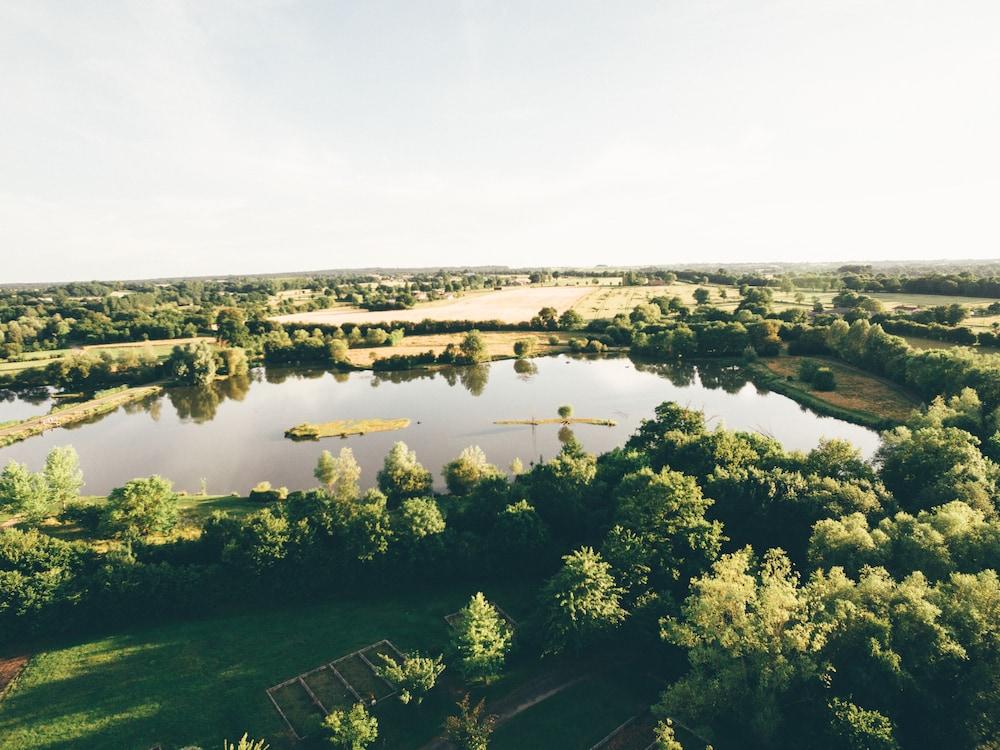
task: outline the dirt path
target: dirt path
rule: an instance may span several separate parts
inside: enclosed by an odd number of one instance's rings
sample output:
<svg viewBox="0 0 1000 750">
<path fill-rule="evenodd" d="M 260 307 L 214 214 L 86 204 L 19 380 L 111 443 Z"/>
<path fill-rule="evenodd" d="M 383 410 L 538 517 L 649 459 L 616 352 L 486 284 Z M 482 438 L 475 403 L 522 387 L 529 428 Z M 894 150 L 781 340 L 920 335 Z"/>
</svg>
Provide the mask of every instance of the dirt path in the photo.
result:
<svg viewBox="0 0 1000 750">
<path fill-rule="evenodd" d="M 20 655 L 10 657 L 0 658 L 0 701 L 5 696 L 9 689 L 28 663 L 30 656 L 26 654 L 18 654 Z"/>
</svg>

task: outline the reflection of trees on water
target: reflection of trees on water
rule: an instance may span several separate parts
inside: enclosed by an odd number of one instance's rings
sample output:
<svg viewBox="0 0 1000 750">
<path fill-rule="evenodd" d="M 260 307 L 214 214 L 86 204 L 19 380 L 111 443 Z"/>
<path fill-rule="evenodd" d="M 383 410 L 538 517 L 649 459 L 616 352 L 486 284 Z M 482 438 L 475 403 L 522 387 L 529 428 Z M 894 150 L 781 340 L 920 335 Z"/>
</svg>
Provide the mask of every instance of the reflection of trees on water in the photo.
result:
<svg viewBox="0 0 1000 750">
<path fill-rule="evenodd" d="M 488 382 L 491 367 L 487 364 L 455 367 L 449 366 L 434 370 L 418 369 L 394 371 L 382 371 L 374 373 L 371 382 L 371 387 L 377 387 L 384 383 L 400 384 L 425 379 L 433 379 L 439 375 L 452 387 L 460 383 L 471 395 L 478 396 L 482 394 Z"/>
<path fill-rule="evenodd" d="M 688 362 L 655 362 L 633 359 L 633 363 L 637 371 L 651 373 L 664 378 L 677 387 L 688 387 L 695 383 L 696 377 L 704 387 L 712 390 L 721 389 L 730 394 L 735 394 L 742 390 L 750 380 L 748 373 L 744 368 L 737 365 L 726 365 L 703 361 L 695 365 Z"/>
<path fill-rule="evenodd" d="M 190 420 L 200 424 L 212 420 L 215 416 L 219 405 L 226 399 L 242 401 L 250 389 L 252 377 L 238 376 L 215 382 L 209 385 L 177 388 L 170 388 L 166 394 L 181 420 Z"/>
<path fill-rule="evenodd" d="M 262 379 L 270 384 L 281 385 L 289 379 L 302 380 L 313 380 L 321 378 L 329 372 L 333 373 L 335 379 L 342 382 L 338 376 L 342 376 L 345 381 L 349 373 L 329 370 L 319 367 L 301 367 L 277 366 L 273 367 L 255 368 L 250 373 L 251 380 L 258 382 Z"/>
<path fill-rule="evenodd" d="M 572 429 L 567 425 L 563 425 L 558 432 L 558 440 L 564 445 L 574 440 L 575 439 L 575 435 Z"/>
<path fill-rule="evenodd" d="M 490 371 L 490 366 L 485 364 L 478 364 L 459 368 L 459 379 L 462 384 L 469 392 L 473 396 L 480 396 L 488 383 Z"/>
<path fill-rule="evenodd" d="M 18 399 L 36 406 L 48 400 L 51 395 L 50 389 L 46 386 L 38 386 L 20 390 L 16 390 L 4 388 L 0 388 L 0 401 L 12 402 Z"/>
<path fill-rule="evenodd" d="M 532 377 L 538 373 L 538 368 L 535 363 L 528 359 L 515 359 L 513 367 L 515 372 L 521 380 L 530 381 Z"/>
</svg>

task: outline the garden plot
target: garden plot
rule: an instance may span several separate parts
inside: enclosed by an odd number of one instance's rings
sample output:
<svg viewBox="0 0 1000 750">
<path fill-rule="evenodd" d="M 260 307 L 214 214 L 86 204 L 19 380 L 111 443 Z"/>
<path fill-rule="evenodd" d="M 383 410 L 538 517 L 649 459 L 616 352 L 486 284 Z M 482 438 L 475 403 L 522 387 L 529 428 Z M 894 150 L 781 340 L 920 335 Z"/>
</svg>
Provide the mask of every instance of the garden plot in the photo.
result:
<svg viewBox="0 0 1000 750">
<path fill-rule="evenodd" d="M 396 687 L 376 674 L 375 659 L 381 667 L 380 654 L 388 655 L 400 662 L 406 658 L 390 641 L 382 640 L 267 689 L 268 696 L 295 737 L 301 740 L 314 732 L 328 713 L 340 709 L 346 709 L 358 701 L 372 706 L 396 694 Z"/>
</svg>

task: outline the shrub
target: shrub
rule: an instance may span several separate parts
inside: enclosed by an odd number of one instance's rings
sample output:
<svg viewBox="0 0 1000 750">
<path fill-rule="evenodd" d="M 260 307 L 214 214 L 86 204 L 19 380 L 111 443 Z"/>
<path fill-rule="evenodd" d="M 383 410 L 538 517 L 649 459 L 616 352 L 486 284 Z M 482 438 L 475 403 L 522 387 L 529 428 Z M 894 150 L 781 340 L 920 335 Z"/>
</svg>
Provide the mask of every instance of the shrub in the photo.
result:
<svg viewBox="0 0 1000 750">
<path fill-rule="evenodd" d="M 830 391 L 835 390 L 836 386 L 834 372 L 828 367 L 819 367 L 816 371 L 812 381 L 812 385 L 816 390 L 825 391 Z"/>
</svg>

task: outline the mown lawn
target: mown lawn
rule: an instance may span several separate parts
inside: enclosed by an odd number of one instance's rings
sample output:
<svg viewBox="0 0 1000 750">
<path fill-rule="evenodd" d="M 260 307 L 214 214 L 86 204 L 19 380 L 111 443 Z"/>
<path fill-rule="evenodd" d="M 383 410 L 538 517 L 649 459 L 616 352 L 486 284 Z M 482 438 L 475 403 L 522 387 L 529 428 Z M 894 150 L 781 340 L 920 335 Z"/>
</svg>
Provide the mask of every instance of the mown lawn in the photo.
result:
<svg viewBox="0 0 1000 750">
<path fill-rule="evenodd" d="M 54 646 L 37 653 L 11 693 L 0 704 L 0 746 L 6 750 L 78 750 L 120 748 L 143 750 L 159 743 L 167 750 L 193 745 L 209 748 L 221 747 L 223 738 L 237 738 L 245 732 L 267 738 L 274 750 L 291 748 L 291 738 L 265 693 L 266 688 L 386 637 L 402 649 L 441 653 L 449 636 L 443 616 L 463 605 L 472 592 L 466 585 L 454 590 L 389 597 L 383 600 L 334 601 L 310 606 L 169 624 L 81 642 Z M 451 705 L 450 699 L 429 700 L 421 707 L 403 707 L 393 700 L 385 701 L 383 748 L 416 748 L 435 735 Z M 506 609 L 531 600 L 524 588 L 497 592 L 487 589 Z M 305 746 L 322 747 L 318 739 Z"/>
</svg>

